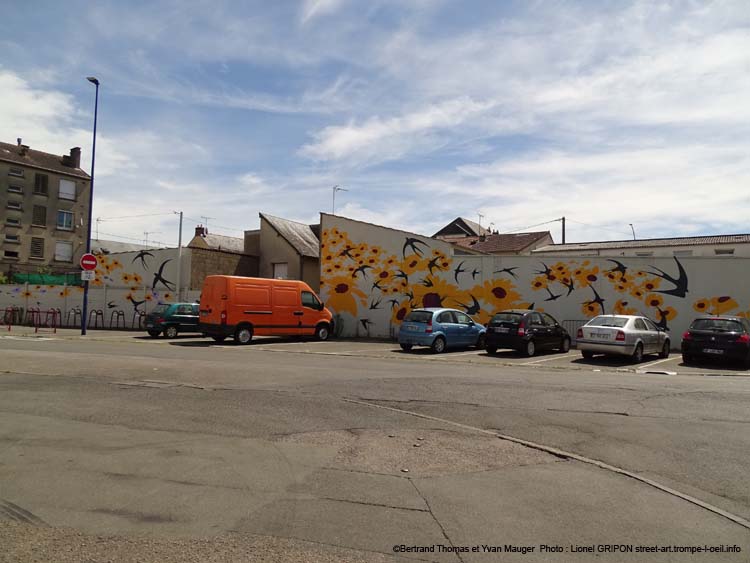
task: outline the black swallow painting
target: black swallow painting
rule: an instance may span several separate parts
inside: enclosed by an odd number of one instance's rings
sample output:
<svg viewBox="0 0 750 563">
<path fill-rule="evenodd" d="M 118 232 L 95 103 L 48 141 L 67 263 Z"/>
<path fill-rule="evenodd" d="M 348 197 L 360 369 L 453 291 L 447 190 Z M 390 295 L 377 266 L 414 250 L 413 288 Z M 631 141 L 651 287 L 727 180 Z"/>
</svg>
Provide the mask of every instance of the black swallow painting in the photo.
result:
<svg viewBox="0 0 750 563">
<path fill-rule="evenodd" d="M 115 302 L 113 301 L 111 301 L 107 303 L 107 308 L 110 309 L 114 308 L 117 306 Z"/>
<path fill-rule="evenodd" d="M 468 305 L 460 302 L 456 300 L 455 302 L 459 305 L 465 309 L 466 314 L 473 315 L 477 314 L 481 311 L 481 307 L 479 303 L 475 297 L 470 294 L 472 300 L 472 304 Z"/>
<path fill-rule="evenodd" d="M 146 256 L 154 257 L 151 252 L 144 250 L 140 250 L 133 259 L 131 263 L 135 263 L 136 260 L 140 260 L 142 266 L 144 270 L 148 269 L 146 261 Z"/>
<path fill-rule="evenodd" d="M 363 327 L 368 333 L 369 334 L 369 326 L 375 324 L 367 318 L 362 318 L 364 319 L 360 319 L 360 323 Z"/>
<path fill-rule="evenodd" d="M 545 287 L 549 295 L 549 297 L 544 301 L 553 301 L 558 299 L 562 294 L 553 294 L 551 290 L 547 287 Z"/>
<path fill-rule="evenodd" d="M 168 290 L 174 291 L 174 287 L 173 283 L 167 280 L 163 276 L 163 271 L 167 263 L 171 261 L 171 259 L 168 259 L 161 264 L 159 268 L 157 273 L 155 273 L 152 285 L 152 290 L 156 289 L 157 283 L 162 283 Z"/>
<path fill-rule="evenodd" d="M 400 269 L 399 269 L 395 275 L 394 273 L 394 278 L 399 278 L 404 279 L 408 284 L 409 279 L 408 275 Z"/>
<path fill-rule="evenodd" d="M 562 282 L 565 287 L 566 287 L 568 291 L 566 295 L 567 296 L 569 296 L 575 289 L 575 285 L 574 280 L 570 279 L 568 283 Z"/>
<path fill-rule="evenodd" d="M 504 268 L 500 270 L 498 270 L 492 273 L 506 273 L 512 276 L 513 278 L 517 278 L 517 276 L 514 272 L 514 270 L 518 269 L 518 267 L 512 267 L 508 268 Z"/>
<path fill-rule="evenodd" d="M 676 279 L 664 271 L 654 266 L 651 267 L 658 272 L 647 272 L 657 276 L 675 285 L 675 288 L 668 290 L 659 290 L 654 292 L 669 295 L 677 297 L 684 298 L 688 292 L 688 278 L 686 272 L 678 259 L 674 257 L 678 270 L 678 276 Z"/>
<path fill-rule="evenodd" d="M 429 261 L 427 266 L 431 274 L 435 273 L 433 271 L 436 267 L 439 271 L 440 270 L 444 269 L 439 265 L 439 262 L 443 259 L 440 257 L 434 257 Z"/>
<path fill-rule="evenodd" d="M 583 305 L 586 306 L 597 304 L 599 305 L 601 310 L 601 314 L 605 314 L 605 309 L 604 305 L 605 301 L 597 292 L 593 285 L 587 286 L 592 290 L 594 294 L 594 299 L 584 302 Z"/>
<path fill-rule="evenodd" d="M 380 284 L 384 281 L 382 279 L 378 279 L 372 284 L 371 289 L 371 291 L 377 288 L 378 290 L 382 291 L 383 288 L 382 288 Z"/>
<path fill-rule="evenodd" d="M 465 261 L 462 261 L 462 262 L 458 264 L 456 268 L 454 270 L 454 278 L 457 284 L 459 283 L 458 278 L 459 274 L 464 272 L 467 271 L 461 267 L 464 265 Z"/>
<path fill-rule="evenodd" d="M 391 299 L 387 302 L 391 305 L 391 310 L 392 310 L 396 308 L 400 305 L 399 301 L 396 299 Z"/>
<path fill-rule="evenodd" d="M 627 270 L 627 266 L 626 266 L 622 263 L 616 260 L 612 259 L 606 259 L 611 262 L 612 262 L 616 265 L 613 269 L 607 270 L 607 272 L 619 272 L 621 275 L 621 277 L 625 276 Z"/>
<path fill-rule="evenodd" d="M 127 298 L 133 305 L 134 306 L 134 310 L 137 311 L 139 310 L 139 306 L 145 302 L 145 300 L 137 301 L 131 296 L 133 295 L 129 295 Z"/>
<path fill-rule="evenodd" d="M 355 269 L 352 273 L 352 278 L 357 278 L 357 273 L 362 273 L 363 278 L 366 279 L 367 277 L 366 270 L 368 269 L 372 269 L 372 267 L 368 265 L 364 264 L 366 265 L 362 265 Z"/>
<path fill-rule="evenodd" d="M 476 269 L 474 269 L 471 273 L 472 276 L 472 280 L 475 280 L 476 277 L 480 272 L 481 274 L 480 270 Z"/>
<path fill-rule="evenodd" d="M 426 277 L 420 281 L 420 284 L 426 287 L 433 287 L 434 285 L 433 281 L 428 277 Z"/>
<path fill-rule="evenodd" d="M 380 309 L 380 305 L 381 301 L 380 299 L 376 300 L 371 300 L 369 304 L 369 309 L 371 310 Z"/>
<path fill-rule="evenodd" d="M 549 276 L 552 272 L 551 268 L 548 266 L 543 262 L 541 263 L 544 268 L 543 270 L 537 271 L 535 272 L 538 274 Z"/>
<path fill-rule="evenodd" d="M 404 258 L 406 254 L 406 249 L 409 248 L 412 250 L 412 253 L 422 256 L 423 252 L 420 248 L 417 247 L 418 243 L 420 245 L 427 246 L 427 244 L 423 242 L 416 238 L 406 237 L 405 242 L 403 246 L 402 254 Z"/>
<path fill-rule="evenodd" d="M 353 259 L 351 252 L 354 248 L 353 246 L 347 245 L 339 254 L 340 258 L 341 257 L 345 256 L 351 259 Z"/>
</svg>

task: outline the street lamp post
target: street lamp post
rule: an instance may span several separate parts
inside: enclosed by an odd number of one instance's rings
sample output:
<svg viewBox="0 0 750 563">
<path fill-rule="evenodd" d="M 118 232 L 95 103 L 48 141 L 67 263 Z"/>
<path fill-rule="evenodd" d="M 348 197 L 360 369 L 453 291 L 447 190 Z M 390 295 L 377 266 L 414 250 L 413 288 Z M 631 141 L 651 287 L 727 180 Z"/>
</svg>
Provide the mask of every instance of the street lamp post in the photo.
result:
<svg viewBox="0 0 750 563">
<path fill-rule="evenodd" d="M 338 185 L 336 185 L 332 187 L 332 214 L 335 214 L 335 200 L 336 192 L 339 191 L 348 191 L 348 189 L 343 188 Z"/>
<path fill-rule="evenodd" d="M 86 245 L 86 253 L 90 253 L 91 247 L 92 214 L 93 208 L 94 177 L 95 157 L 96 137 L 98 106 L 98 98 L 99 82 L 96 77 L 91 76 L 86 79 L 95 85 L 95 103 L 92 150 L 92 158 L 90 178 L 90 190 L 87 228 Z M 89 282 L 87 279 L 84 283 L 84 288 L 82 312 L 81 325 L 81 335 L 85 336 L 87 328 L 87 318 L 88 298 Z"/>
</svg>

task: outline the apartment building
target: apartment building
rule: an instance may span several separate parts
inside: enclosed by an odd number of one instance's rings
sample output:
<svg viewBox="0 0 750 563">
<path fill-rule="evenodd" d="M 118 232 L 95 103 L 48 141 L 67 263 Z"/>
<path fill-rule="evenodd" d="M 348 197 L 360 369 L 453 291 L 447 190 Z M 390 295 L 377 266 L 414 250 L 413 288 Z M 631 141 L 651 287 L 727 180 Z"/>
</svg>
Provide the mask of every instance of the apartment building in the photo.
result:
<svg viewBox="0 0 750 563">
<path fill-rule="evenodd" d="M 78 269 L 78 262 L 86 246 L 88 212 L 90 201 L 90 176 L 80 168 L 81 149 L 77 147 L 71 149 L 69 155 L 57 155 L 31 149 L 19 138 L 16 145 L 0 142 L 0 226 L 2 230 L 0 260 L 0 272 L 7 274 L 12 272 L 33 273 L 43 267 L 55 273 L 69 272 Z"/>
</svg>

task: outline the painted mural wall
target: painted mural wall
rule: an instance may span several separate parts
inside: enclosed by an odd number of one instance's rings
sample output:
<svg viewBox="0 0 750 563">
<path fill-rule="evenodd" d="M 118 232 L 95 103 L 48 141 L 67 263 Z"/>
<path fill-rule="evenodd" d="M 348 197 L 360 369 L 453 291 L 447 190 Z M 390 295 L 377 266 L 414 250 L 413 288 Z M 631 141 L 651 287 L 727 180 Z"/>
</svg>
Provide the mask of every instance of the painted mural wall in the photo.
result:
<svg viewBox="0 0 750 563">
<path fill-rule="evenodd" d="M 430 238 L 322 213 L 321 218 L 321 297 L 338 318 L 338 336 L 396 337 L 403 318 L 414 308 L 443 306 L 465 311 L 480 323 L 486 323 L 494 312 L 511 308 L 535 309 L 549 313 L 563 323 L 580 324 L 601 313 L 645 314 L 670 332 L 673 346 L 679 346 L 681 336 L 695 316 L 705 313 L 750 316 L 750 288 L 745 280 L 750 262 L 749 258 L 677 257 L 642 258 L 616 257 L 452 256 L 450 244 Z"/>
<path fill-rule="evenodd" d="M 89 283 L 89 326 L 104 328 L 140 328 L 143 316 L 160 304 L 180 301 L 177 295 L 177 277 L 178 249 L 156 249 L 104 255 L 97 255 L 98 263 L 95 279 Z M 47 315 L 50 310 L 59 310 L 58 326 L 79 326 L 83 296 L 83 286 L 27 285 L 0 285 L 0 306 L 3 316 L 0 320 L 7 321 L 6 309 L 11 316 L 14 323 L 30 321 L 28 312 L 38 310 L 43 324 L 52 322 Z M 182 264 L 183 284 L 189 283 L 190 261 L 190 250 L 183 249 Z M 182 296 L 185 301 L 192 302 L 199 298 L 200 291 L 183 291 Z"/>
</svg>

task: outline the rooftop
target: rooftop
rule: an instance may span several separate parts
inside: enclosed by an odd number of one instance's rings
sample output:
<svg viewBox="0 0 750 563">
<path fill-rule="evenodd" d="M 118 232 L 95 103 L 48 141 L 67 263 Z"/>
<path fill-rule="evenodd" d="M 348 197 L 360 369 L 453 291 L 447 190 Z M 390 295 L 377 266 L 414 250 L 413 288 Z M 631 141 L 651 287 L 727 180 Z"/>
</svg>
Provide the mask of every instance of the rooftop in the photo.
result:
<svg viewBox="0 0 750 563">
<path fill-rule="evenodd" d="M 71 156 L 65 155 L 58 155 L 31 149 L 28 146 L 20 144 L 12 144 L 0 142 L 0 160 L 25 166 L 81 178 L 87 180 L 91 177 L 78 166 L 79 163 L 71 163 L 71 158 L 72 154 L 76 149 L 71 149 Z M 77 155 L 80 161 L 80 149 L 77 149 Z"/>
<path fill-rule="evenodd" d="M 508 234 L 490 234 L 482 237 L 474 236 L 451 240 L 449 241 L 459 246 L 486 253 L 493 254 L 503 252 L 519 252 L 550 235 L 549 231 L 543 231 L 541 232 L 518 233 Z"/>
<path fill-rule="evenodd" d="M 320 241 L 319 240 L 309 225 L 272 216 L 264 213 L 259 213 L 260 217 L 268 222 L 301 256 L 319 258 Z"/>
<path fill-rule="evenodd" d="M 731 235 L 723 235 L 688 237 L 679 237 L 644 239 L 611 241 L 558 244 L 549 245 L 535 249 L 533 252 L 575 251 L 609 249 L 643 248 L 654 247 L 689 246 L 746 243 L 750 243 L 750 234 L 735 234 Z"/>
</svg>

